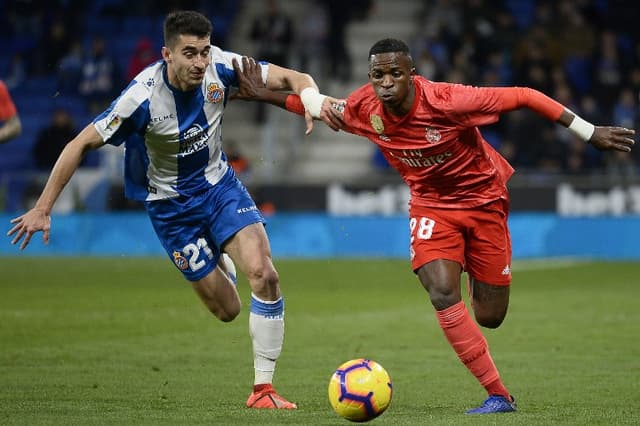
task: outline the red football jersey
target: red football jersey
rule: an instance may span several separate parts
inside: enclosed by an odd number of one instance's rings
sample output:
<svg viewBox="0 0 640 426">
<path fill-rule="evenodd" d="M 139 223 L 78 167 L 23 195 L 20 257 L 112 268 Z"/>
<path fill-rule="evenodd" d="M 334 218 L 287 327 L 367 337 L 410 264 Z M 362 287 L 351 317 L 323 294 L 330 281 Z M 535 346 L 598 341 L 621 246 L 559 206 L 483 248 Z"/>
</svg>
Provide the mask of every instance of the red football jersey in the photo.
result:
<svg viewBox="0 0 640 426">
<path fill-rule="evenodd" d="M 16 115 L 17 111 L 15 105 L 12 100 L 9 93 L 7 88 L 4 82 L 0 81 L 0 120 L 6 121 Z"/>
<path fill-rule="evenodd" d="M 378 146 L 387 160 L 400 174 L 411 190 L 411 202 L 417 205 L 432 206 L 443 208 L 466 208 L 481 205 L 506 196 L 506 183 L 514 171 L 507 161 L 484 140 L 478 128 L 498 121 L 500 113 L 505 111 L 504 91 L 497 88 L 484 88 L 448 83 L 433 82 L 416 75 L 414 79 L 416 94 L 414 104 L 410 112 L 404 116 L 398 117 L 386 112 L 382 104 L 376 97 L 371 84 L 363 85 L 348 97 L 344 113 L 346 126 L 344 130 L 367 138 Z"/>
</svg>

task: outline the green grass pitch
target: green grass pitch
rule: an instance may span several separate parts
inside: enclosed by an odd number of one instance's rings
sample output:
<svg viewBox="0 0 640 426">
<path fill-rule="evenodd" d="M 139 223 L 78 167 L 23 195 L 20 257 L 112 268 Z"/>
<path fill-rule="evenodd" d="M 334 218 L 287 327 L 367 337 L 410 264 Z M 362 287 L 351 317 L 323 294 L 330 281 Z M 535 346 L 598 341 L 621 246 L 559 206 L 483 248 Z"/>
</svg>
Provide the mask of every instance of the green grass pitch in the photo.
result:
<svg viewBox="0 0 640 426">
<path fill-rule="evenodd" d="M 243 407 L 254 377 L 247 323 L 248 289 L 244 278 L 238 283 L 245 303 L 242 314 L 233 323 L 223 324 L 210 315 L 168 259 L 110 258 L 0 258 L 0 425 L 133 425 L 330 425 L 349 424 L 330 409 L 327 396 L 328 381 L 335 367 L 351 358 L 368 357 L 381 363 L 393 377 L 394 397 L 390 407 L 373 425 L 513 425 L 534 424 L 619 425 L 640 423 L 640 263 L 515 262 L 511 304 L 506 321 L 499 329 L 484 331 L 504 381 L 519 401 L 518 413 L 476 417 L 464 416 L 464 411 L 482 402 L 485 392 L 459 362 L 442 335 L 426 295 L 404 260 L 276 260 L 286 301 L 286 338 L 275 379 L 276 389 L 300 405 L 296 412 L 251 411 Z"/>
</svg>

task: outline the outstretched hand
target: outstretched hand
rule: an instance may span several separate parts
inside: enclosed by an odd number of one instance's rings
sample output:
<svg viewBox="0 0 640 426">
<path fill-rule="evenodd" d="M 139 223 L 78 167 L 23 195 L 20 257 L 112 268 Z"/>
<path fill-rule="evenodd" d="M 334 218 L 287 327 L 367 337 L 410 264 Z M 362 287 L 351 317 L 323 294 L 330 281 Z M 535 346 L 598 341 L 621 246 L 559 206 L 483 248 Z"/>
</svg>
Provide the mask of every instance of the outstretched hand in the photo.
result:
<svg viewBox="0 0 640 426">
<path fill-rule="evenodd" d="M 41 231 L 43 232 L 43 240 L 45 244 L 48 244 L 51 224 L 51 217 L 42 210 L 35 208 L 22 215 L 11 220 L 10 222 L 15 225 L 12 229 L 8 231 L 7 236 L 15 235 L 11 243 L 15 245 L 24 237 L 20 245 L 20 249 L 23 250 L 27 247 L 34 233 Z"/>
<path fill-rule="evenodd" d="M 343 99 L 339 99 L 328 96 L 324 99 L 319 118 L 321 120 L 334 131 L 338 131 L 344 127 L 344 109 L 347 102 Z"/>
<path fill-rule="evenodd" d="M 259 94 L 259 90 L 266 88 L 266 86 L 262 78 L 262 67 L 252 58 L 244 56 L 242 58 L 242 70 L 240 67 L 238 62 L 235 57 L 232 60 L 233 67 L 238 80 L 238 91 L 230 97 L 230 99 L 251 100 L 256 100 Z"/>
<path fill-rule="evenodd" d="M 622 127 L 604 126 L 596 126 L 593 134 L 589 142 L 596 148 L 601 151 L 610 150 L 615 150 L 623 152 L 630 152 L 632 147 L 635 143 L 633 137 L 635 134 L 635 130 Z"/>
</svg>

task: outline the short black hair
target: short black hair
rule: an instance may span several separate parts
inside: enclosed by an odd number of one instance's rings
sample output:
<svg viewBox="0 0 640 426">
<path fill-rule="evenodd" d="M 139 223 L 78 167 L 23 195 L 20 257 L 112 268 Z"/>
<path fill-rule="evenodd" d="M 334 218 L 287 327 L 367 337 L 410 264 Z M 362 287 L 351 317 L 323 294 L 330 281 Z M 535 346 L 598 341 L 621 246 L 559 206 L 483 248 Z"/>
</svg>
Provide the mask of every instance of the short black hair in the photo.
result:
<svg viewBox="0 0 640 426">
<path fill-rule="evenodd" d="M 165 19 L 164 24 L 164 42 L 167 47 L 174 44 L 180 35 L 193 35 L 200 38 L 210 37 L 212 32 L 213 27 L 211 21 L 205 16 L 199 12 L 187 10 L 188 11 L 177 11 L 169 13 Z"/>
<path fill-rule="evenodd" d="M 410 56 L 409 46 L 402 40 L 390 38 L 387 38 L 377 41 L 371 48 L 369 52 L 369 58 L 373 55 L 384 53 L 403 53 Z"/>
</svg>

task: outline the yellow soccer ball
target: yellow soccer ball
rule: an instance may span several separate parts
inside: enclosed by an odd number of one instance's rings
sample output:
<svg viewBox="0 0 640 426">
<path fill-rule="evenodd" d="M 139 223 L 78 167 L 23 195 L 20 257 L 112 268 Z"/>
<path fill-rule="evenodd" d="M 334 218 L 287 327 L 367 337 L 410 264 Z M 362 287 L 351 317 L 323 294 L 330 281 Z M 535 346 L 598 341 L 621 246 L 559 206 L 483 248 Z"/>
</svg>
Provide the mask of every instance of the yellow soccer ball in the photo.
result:
<svg viewBox="0 0 640 426">
<path fill-rule="evenodd" d="M 392 384 L 389 374 L 379 363 L 368 359 L 360 358 L 348 361 L 339 366 L 331 377 L 328 389 L 329 401 L 336 413 L 348 420 L 356 422 L 364 422 L 375 418 L 382 414 L 388 407 L 392 398 Z"/>
</svg>

